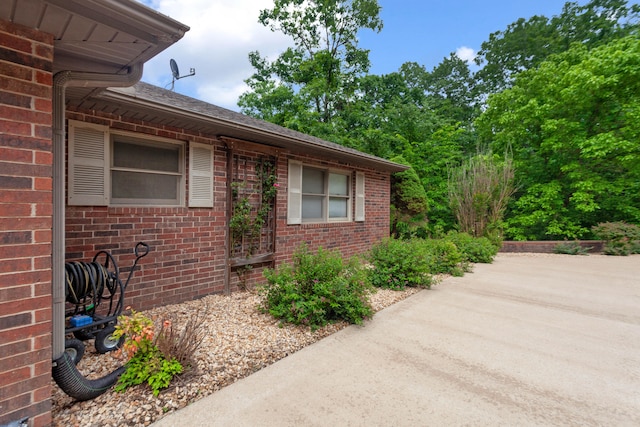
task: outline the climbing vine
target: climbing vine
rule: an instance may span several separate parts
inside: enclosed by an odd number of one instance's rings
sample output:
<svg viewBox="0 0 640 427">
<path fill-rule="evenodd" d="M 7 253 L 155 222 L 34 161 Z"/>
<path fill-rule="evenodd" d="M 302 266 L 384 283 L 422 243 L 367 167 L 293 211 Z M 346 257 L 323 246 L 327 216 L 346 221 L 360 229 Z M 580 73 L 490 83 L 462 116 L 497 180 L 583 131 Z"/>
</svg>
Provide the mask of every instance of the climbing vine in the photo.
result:
<svg viewBox="0 0 640 427">
<path fill-rule="evenodd" d="M 258 158 L 255 164 L 255 173 L 257 182 L 252 186 L 248 179 L 231 183 L 232 193 L 232 203 L 233 209 L 229 224 L 235 254 L 245 257 L 251 257 L 260 246 L 260 240 L 264 226 L 268 226 L 269 218 L 273 210 L 279 184 L 277 182 L 277 174 L 274 161 L 270 159 Z M 255 194 L 259 194 L 259 203 L 256 207 L 251 200 L 256 200 Z"/>
</svg>

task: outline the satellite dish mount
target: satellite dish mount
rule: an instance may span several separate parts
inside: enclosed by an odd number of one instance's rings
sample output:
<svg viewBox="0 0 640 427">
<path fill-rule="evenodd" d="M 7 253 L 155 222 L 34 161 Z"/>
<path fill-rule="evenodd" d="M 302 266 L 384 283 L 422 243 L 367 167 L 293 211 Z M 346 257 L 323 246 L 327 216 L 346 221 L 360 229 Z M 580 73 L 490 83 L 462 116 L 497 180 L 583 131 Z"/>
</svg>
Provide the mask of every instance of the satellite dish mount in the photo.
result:
<svg viewBox="0 0 640 427">
<path fill-rule="evenodd" d="M 170 59 L 170 67 L 172 72 L 172 76 L 171 89 L 173 92 L 174 88 L 175 81 L 181 79 L 181 78 L 190 77 L 195 75 L 195 70 L 194 68 L 190 68 L 190 73 L 187 75 L 180 76 L 179 71 L 178 65 L 174 59 Z"/>
</svg>

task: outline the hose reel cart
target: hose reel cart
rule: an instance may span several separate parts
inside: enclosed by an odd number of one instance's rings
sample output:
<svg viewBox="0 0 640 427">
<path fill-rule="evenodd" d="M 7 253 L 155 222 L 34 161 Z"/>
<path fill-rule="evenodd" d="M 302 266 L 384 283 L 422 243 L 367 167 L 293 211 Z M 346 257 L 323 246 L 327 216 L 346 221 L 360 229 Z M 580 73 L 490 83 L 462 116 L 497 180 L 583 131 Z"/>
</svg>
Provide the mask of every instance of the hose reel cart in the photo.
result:
<svg viewBox="0 0 640 427">
<path fill-rule="evenodd" d="M 124 284 L 120 278 L 120 271 L 112 254 L 104 250 L 99 251 L 93 258 L 91 262 L 83 262 L 77 261 L 65 263 L 65 275 L 66 285 L 65 289 L 66 303 L 65 317 L 66 321 L 65 335 L 75 337 L 65 339 L 65 351 L 76 364 L 81 360 L 85 349 L 84 340 L 95 339 L 95 349 L 102 354 L 114 350 L 120 347 L 124 338 L 117 340 L 112 337 L 117 321 L 117 317 L 122 313 L 126 288 L 133 275 L 139 260 L 149 253 L 149 246 L 145 243 L 139 241 L 133 249 L 136 257 L 127 279 Z"/>
</svg>

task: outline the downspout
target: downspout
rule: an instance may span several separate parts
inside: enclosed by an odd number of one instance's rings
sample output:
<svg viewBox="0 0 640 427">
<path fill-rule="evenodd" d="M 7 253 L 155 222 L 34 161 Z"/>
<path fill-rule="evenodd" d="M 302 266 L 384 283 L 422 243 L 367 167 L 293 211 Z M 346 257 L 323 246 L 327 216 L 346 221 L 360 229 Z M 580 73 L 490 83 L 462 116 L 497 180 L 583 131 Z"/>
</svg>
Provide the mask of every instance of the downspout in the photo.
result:
<svg viewBox="0 0 640 427">
<path fill-rule="evenodd" d="M 55 361 L 61 361 L 65 355 L 65 276 L 64 272 L 65 252 L 65 129 L 66 87 L 91 87 L 95 88 L 112 87 L 128 87 L 138 82 L 142 78 L 143 66 L 142 62 L 129 67 L 127 74 L 112 74 L 66 71 L 62 71 L 55 74 L 53 81 L 52 125 L 53 129 L 52 141 L 53 145 L 53 219 L 52 232 L 52 294 L 53 302 L 52 325 L 52 358 L 54 362 L 54 377 L 56 365 Z M 81 396 L 72 396 L 84 400 Z"/>
</svg>

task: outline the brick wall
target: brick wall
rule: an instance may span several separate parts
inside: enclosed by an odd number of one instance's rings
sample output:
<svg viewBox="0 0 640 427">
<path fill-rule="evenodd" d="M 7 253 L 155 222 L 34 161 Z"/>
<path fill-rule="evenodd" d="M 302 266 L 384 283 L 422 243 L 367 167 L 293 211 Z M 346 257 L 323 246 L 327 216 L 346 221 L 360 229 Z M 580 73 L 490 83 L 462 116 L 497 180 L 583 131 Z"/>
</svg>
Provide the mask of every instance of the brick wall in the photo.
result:
<svg viewBox="0 0 640 427">
<path fill-rule="evenodd" d="M 125 305 L 140 309 L 180 302 L 224 291 L 226 186 L 226 148 L 214 138 L 167 127 L 158 127 L 139 121 L 121 121 L 119 117 L 106 114 L 98 116 L 75 110 L 67 112 L 67 118 L 109 126 L 110 128 L 153 135 L 176 140 L 186 140 L 214 146 L 215 185 L 214 190 L 214 208 L 161 207 L 102 207 L 66 206 L 66 259 L 89 261 L 99 250 L 106 250 L 113 254 L 120 269 L 123 282 L 127 280 L 130 268 L 135 258 L 133 249 L 138 240 L 147 243 L 151 249 L 150 254 L 141 260 L 129 283 L 125 296 Z M 184 159 L 188 166 L 188 149 Z"/>
<path fill-rule="evenodd" d="M 51 318 L 52 312 L 51 285 L 52 170 L 51 113 L 53 42 L 52 36 L 0 20 L 0 425 L 27 418 L 32 426 L 50 425 L 51 337 Z"/>
<path fill-rule="evenodd" d="M 319 161 L 311 157 L 303 156 L 289 156 L 289 159 L 299 160 L 310 166 L 325 168 L 335 168 L 340 170 L 365 172 L 365 222 L 359 222 L 287 225 L 287 158 L 279 163 L 279 180 L 281 184 L 281 190 L 278 196 L 278 208 L 276 240 L 277 256 L 277 263 L 288 261 L 297 247 L 304 241 L 313 250 L 320 246 L 326 249 L 338 249 L 345 258 L 367 251 L 372 243 L 389 236 L 389 199 L 390 183 L 389 174 L 360 168 L 352 165 L 346 165 L 335 162 Z M 355 194 L 355 179 L 352 179 L 352 194 Z M 352 198 L 352 212 L 354 208 L 355 198 Z"/>
<path fill-rule="evenodd" d="M 525 252 L 530 253 L 553 253 L 556 246 L 567 243 L 567 241 L 504 241 L 500 250 L 501 252 L 510 253 L 521 253 Z M 603 246 L 603 241 L 579 241 L 578 243 L 590 253 L 598 253 L 602 252 Z"/>
<path fill-rule="evenodd" d="M 98 250 L 107 250 L 113 253 L 122 271 L 121 278 L 125 281 L 134 258 L 133 247 L 137 241 L 144 241 L 151 246 L 151 253 L 142 260 L 127 289 L 125 304 L 140 309 L 180 302 L 224 291 L 225 267 L 225 251 L 227 235 L 226 218 L 226 188 L 227 148 L 213 136 L 189 133 L 179 129 L 155 126 L 149 123 L 130 121 L 106 114 L 99 115 L 74 109 L 67 112 L 67 119 L 86 121 L 124 130 L 213 145 L 215 170 L 214 208 L 143 208 L 66 206 L 66 260 L 90 260 Z M 277 199 L 276 263 L 287 262 L 301 242 L 307 242 L 311 248 L 339 249 L 346 257 L 366 251 L 372 241 L 377 241 L 389 234 L 389 175 L 335 162 L 320 161 L 314 158 L 283 153 L 278 158 L 278 182 L 280 186 Z M 362 223 L 353 222 L 338 224 L 286 225 L 288 159 L 296 159 L 317 167 L 366 172 L 366 221 Z M 231 292 L 263 281 L 262 270 L 266 265 L 256 265 L 241 278 L 233 272 L 229 275 Z"/>
</svg>

